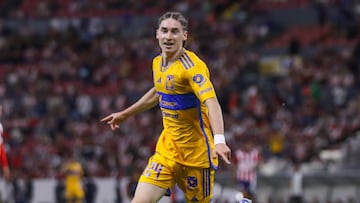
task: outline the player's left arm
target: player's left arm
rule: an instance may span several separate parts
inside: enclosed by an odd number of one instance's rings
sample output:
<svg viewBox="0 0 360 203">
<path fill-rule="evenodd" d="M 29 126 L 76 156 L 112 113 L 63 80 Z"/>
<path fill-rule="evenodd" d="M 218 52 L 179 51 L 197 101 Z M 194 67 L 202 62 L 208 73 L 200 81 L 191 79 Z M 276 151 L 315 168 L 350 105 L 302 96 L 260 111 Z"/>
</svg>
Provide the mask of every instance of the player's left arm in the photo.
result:
<svg viewBox="0 0 360 203">
<path fill-rule="evenodd" d="M 231 151 L 229 147 L 227 146 L 224 135 L 224 123 L 221 108 L 217 98 L 213 97 L 206 100 L 205 103 L 208 109 L 209 118 L 211 127 L 214 135 L 215 142 L 215 146 L 213 152 L 213 158 L 217 158 L 219 155 L 226 163 L 231 164 Z"/>
<path fill-rule="evenodd" d="M 187 79 L 192 89 L 197 96 L 200 101 L 205 104 L 208 110 L 208 114 L 212 131 L 214 135 L 214 142 L 215 146 L 212 154 L 212 158 L 217 158 L 220 156 L 226 163 L 231 164 L 231 152 L 229 147 L 227 146 L 224 135 L 224 123 L 221 108 L 216 95 L 215 90 L 212 83 L 210 79 L 210 75 L 209 70 L 205 63 L 199 60 L 194 59 L 196 66 L 184 72 Z"/>
</svg>

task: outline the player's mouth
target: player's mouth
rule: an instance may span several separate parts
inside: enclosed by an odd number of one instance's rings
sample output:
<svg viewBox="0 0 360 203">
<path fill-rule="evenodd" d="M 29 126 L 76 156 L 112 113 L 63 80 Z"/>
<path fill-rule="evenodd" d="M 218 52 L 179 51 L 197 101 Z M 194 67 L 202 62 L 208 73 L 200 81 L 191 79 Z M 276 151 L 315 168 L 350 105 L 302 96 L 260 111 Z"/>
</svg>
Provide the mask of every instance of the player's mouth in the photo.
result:
<svg viewBox="0 0 360 203">
<path fill-rule="evenodd" d="M 167 48 L 171 48 L 174 44 L 175 43 L 165 42 L 162 44 Z"/>
</svg>

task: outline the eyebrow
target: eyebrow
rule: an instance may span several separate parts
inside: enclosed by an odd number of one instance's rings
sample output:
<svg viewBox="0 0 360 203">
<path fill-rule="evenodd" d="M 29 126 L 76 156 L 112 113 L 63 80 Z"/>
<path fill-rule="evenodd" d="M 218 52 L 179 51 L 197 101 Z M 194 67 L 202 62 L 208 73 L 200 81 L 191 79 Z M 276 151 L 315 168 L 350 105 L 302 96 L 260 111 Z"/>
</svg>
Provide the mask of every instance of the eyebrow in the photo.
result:
<svg viewBox="0 0 360 203">
<path fill-rule="evenodd" d="M 165 30 L 163 29 L 170 30 L 180 30 L 180 28 L 176 27 L 171 28 L 167 27 L 160 27 L 161 30 Z"/>
</svg>

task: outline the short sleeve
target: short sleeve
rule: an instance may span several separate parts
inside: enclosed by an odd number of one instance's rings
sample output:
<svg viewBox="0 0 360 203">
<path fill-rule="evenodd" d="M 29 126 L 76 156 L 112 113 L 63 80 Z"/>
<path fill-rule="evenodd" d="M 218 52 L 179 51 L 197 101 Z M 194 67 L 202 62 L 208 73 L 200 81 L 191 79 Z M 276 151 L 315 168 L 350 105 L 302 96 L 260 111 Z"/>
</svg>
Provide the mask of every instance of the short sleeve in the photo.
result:
<svg viewBox="0 0 360 203">
<path fill-rule="evenodd" d="M 210 98 L 216 97 L 216 95 L 215 90 L 211 81 L 210 78 L 209 70 L 205 63 L 198 63 L 197 65 L 187 71 L 186 72 L 186 78 L 187 78 L 192 89 L 194 93 L 199 99 L 202 103 L 206 100 Z"/>
</svg>

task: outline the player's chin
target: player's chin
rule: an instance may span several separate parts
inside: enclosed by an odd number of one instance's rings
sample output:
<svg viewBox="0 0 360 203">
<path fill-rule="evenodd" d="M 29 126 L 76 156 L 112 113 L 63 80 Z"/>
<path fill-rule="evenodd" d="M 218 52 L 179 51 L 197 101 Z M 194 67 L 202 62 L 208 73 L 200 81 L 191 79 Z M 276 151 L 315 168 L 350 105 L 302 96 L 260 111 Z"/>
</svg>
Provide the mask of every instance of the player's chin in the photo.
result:
<svg viewBox="0 0 360 203">
<path fill-rule="evenodd" d="M 163 45 L 162 48 L 163 51 L 166 52 L 174 52 L 175 51 L 175 47 L 172 45 Z"/>
</svg>

